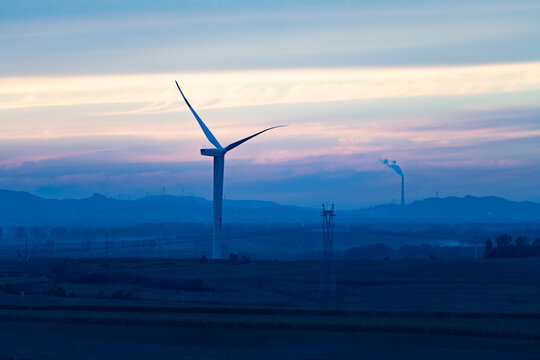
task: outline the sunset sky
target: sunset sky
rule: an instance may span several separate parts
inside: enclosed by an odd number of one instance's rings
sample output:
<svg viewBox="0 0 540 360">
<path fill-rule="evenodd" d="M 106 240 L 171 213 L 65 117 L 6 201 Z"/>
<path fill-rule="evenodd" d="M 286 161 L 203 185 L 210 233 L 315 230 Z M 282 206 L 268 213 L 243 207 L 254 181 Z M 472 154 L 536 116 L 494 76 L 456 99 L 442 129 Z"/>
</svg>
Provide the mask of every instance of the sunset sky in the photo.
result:
<svg viewBox="0 0 540 360">
<path fill-rule="evenodd" d="M 400 177 L 380 162 L 385 158 L 396 160 L 405 174 L 406 202 L 433 196 L 495 195 L 514 200 L 540 200 L 540 1 L 497 2 L 351 1 L 307 1 L 303 2 L 275 1 L 21 1 L 0 3 L 0 188 L 27 191 L 49 198 L 83 198 L 96 192 L 125 199 L 165 193 L 212 197 L 212 159 L 200 156 L 200 147 L 211 147 L 177 91 L 175 81 L 223 146 L 272 125 L 289 125 L 267 132 L 226 154 L 224 195 L 228 199 L 272 200 L 283 204 L 317 206 L 322 202 L 335 202 L 337 208 L 355 208 L 400 200 Z"/>
</svg>

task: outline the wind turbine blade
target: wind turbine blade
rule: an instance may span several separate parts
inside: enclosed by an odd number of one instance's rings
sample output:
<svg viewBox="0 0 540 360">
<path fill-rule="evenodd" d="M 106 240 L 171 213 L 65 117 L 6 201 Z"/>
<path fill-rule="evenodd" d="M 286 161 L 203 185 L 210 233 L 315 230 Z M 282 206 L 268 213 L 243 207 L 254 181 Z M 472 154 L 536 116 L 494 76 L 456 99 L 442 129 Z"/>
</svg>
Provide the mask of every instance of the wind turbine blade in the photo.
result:
<svg viewBox="0 0 540 360">
<path fill-rule="evenodd" d="M 225 149 L 226 153 L 227 152 L 231 150 L 245 142 L 258 135 L 265 132 L 275 128 L 284 127 L 288 125 L 281 125 L 279 126 L 275 126 L 261 131 L 250 136 L 230 144 Z"/>
<path fill-rule="evenodd" d="M 222 148 L 222 147 L 218 141 L 214 136 L 195 111 L 190 104 L 184 95 L 177 81 L 175 81 L 176 84 L 184 100 L 195 117 L 200 126 L 208 140 L 215 146 L 218 148 Z"/>
</svg>

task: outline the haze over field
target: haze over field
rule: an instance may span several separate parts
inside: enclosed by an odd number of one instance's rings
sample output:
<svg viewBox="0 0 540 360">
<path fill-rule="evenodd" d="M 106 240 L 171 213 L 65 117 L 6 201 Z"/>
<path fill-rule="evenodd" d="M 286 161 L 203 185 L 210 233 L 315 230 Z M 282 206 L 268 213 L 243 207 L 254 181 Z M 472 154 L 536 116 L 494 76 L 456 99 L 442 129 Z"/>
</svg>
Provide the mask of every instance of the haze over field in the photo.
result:
<svg viewBox="0 0 540 360">
<path fill-rule="evenodd" d="M 317 206 L 324 201 L 335 202 L 340 209 L 356 209 L 400 199 L 400 182 L 378 159 L 397 159 L 406 177 L 406 202 L 434 196 L 496 195 L 516 201 L 540 201 L 540 146 L 540 46 L 540 6 L 537 1 L 432 3 L 428 2 L 310 2 L 309 6 L 282 2 L 154 2 L 132 1 L 78 3 L 51 1 L 19 1 L 0 4 L 0 188 L 25 191 L 52 198 L 85 198 L 96 192 L 122 199 L 165 194 L 211 197 L 211 161 L 199 155 L 200 146 L 208 146 L 197 124 L 179 96 L 173 80 L 177 79 L 189 100 L 222 143 L 229 143 L 270 125 L 286 123 L 289 127 L 262 136 L 228 154 L 225 181 L 226 199 L 269 200 L 288 205 Z"/>
</svg>

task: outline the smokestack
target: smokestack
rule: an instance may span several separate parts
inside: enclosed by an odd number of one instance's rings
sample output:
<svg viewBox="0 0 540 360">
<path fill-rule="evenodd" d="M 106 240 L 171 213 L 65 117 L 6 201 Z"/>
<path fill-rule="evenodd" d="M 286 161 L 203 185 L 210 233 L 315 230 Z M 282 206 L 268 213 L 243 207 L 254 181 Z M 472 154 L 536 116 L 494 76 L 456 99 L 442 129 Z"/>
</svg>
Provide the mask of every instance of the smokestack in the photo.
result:
<svg viewBox="0 0 540 360">
<path fill-rule="evenodd" d="M 404 195 L 404 175 L 402 170 L 395 160 L 391 160 L 386 159 L 382 160 L 381 159 L 382 165 L 383 164 L 395 171 L 400 177 L 401 175 L 401 205 L 403 211 L 404 209 L 405 204 Z"/>
<path fill-rule="evenodd" d="M 404 176 L 402 176 L 401 183 L 401 204 L 403 210 L 405 205 L 404 194 Z"/>
</svg>

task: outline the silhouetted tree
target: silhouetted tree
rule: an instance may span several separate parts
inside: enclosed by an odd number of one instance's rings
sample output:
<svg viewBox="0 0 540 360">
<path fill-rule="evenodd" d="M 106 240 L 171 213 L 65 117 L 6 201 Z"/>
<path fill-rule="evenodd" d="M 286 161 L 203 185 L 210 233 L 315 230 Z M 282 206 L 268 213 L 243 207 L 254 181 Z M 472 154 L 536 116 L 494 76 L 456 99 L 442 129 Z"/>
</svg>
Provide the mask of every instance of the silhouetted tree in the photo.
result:
<svg viewBox="0 0 540 360">
<path fill-rule="evenodd" d="M 231 264 L 238 264 L 239 262 L 239 257 L 238 255 L 234 253 L 230 253 L 229 256 L 229 260 Z"/>
<path fill-rule="evenodd" d="M 504 234 L 496 238 L 496 246 L 493 247 L 491 240 L 486 240 L 485 255 L 486 258 L 515 258 L 536 257 L 540 257 L 540 238 L 535 239 L 531 245 L 527 236 L 519 236 L 513 243 L 511 236 L 507 234 Z"/>
<path fill-rule="evenodd" d="M 540 257 L 540 238 L 536 238 L 532 243 L 532 247 L 531 251 L 532 251 L 534 257 Z"/>
<path fill-rule="evenodd" d="M 505 233 L 496 238 L 496 244 L 497 248 L 506 248 L 511 246 L 512 245 L 512 241 L 511 236 Z"/>
<path fill-rule="evenodd" d="M 485 251 L 484 256 L 485 258 L 489 258 L 492 257 L 493 249 L 493 244 L 491 240 L 492 239 L 487 239 L 485 245 Z"/>
<path fill-rule="evenodd" d="M 532 256 L 531 251 L 531 247 L 529 241 L 529 239 L 525 236 L 519 236 L 515 241 L 516 252 L 516 256 L 519 257 L 528 257 Z"/>
<path fill-rule="evenodd" d="M 505 233 L 496 238 L 496 256 L 494 257 L 504 258 L 508 258 L 515 257 L 515 246 L 513 245 L 511 236 Z"/>
<path fill-rule="evenodd" d="M 529 239 L 525 236 L 520 236 L 515 240 L 515 244 L 517 248 L 524 248 L 528 246 L 529 246 Z"/>
</svg>

